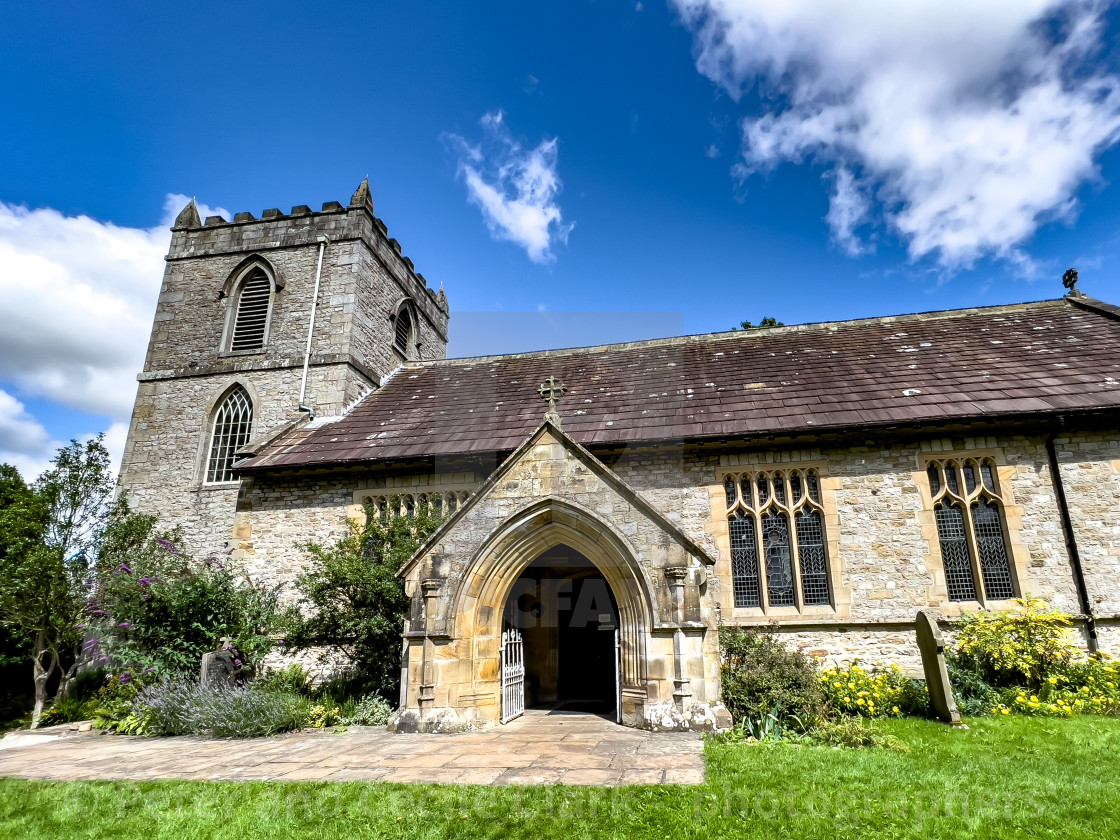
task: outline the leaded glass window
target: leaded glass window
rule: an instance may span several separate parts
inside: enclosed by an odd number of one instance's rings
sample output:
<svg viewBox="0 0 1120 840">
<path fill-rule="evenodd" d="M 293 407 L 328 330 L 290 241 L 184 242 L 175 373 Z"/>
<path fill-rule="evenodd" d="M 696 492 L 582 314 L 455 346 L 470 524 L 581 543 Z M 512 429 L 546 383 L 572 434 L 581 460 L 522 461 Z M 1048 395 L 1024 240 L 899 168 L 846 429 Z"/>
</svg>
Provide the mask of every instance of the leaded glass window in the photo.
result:
<svg viewBox="0 0 1120 840">
<path fill-rule="evenodd" d="M 1015 597 L 1014 577 L 1006 540 L 997 468 L 991 458 L 950 458 L 931 462 L 926 466 L 949 598 L 954 601 L 1006 600 Z"/>
<path fill-rule="evenodd" d="M 726 503 L 731 547 L 732 585 L 735 606 L 761 608 L 830 605 L 829 569 L 819 474 L 812 468 L 726 475 L 723 486 Z"/>
<path fill-rule="evenodd" d="M 243 387 L 239 385 L 233 388 L 222 401 L 215 413 L 207 461 L 206 483 L 231 482 L 235 478 L 232 468 L 235 452 L 249 442 L 251 432 L 253 408 L 249 396 Z"/>
</svg>

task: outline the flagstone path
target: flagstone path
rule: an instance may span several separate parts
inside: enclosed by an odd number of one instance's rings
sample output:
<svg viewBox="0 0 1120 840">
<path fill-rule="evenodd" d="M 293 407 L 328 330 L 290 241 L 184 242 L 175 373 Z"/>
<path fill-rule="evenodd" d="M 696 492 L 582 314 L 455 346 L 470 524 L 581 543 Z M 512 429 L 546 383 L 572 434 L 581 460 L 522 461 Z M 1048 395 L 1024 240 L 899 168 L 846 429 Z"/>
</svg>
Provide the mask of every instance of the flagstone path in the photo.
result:
<svg viewBox="0 0 1120 840">
<path fill-rule="evenodd" d="M 455 735 L 390 734 L 381 728 L 352 728 L 346 732 L 306 731 L 265 738 L 238 740 L 215 740 L 191 737 L 149 738 L 108 735 L 95 732 L 44 731 L 41 735 L 11 734 L 0 742 L 0 776 L 61 780 L 296 780 L 410 782 L 503 785 L 576 784 L 587 785 L 702 784 L 705 778 L 703 744 L 698 733 L 653 733 L 622 727 L 594 715 L 530 710 L 523 717 L 493 730 Z"/>
</svg>

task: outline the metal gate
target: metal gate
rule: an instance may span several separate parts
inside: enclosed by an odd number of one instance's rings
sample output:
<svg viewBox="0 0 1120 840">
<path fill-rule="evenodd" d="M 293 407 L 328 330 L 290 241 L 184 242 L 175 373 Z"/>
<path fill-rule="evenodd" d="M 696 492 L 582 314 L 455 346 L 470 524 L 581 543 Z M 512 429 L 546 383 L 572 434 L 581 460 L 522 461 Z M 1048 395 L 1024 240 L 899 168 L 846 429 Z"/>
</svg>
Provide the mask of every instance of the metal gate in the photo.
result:
<svg viewBox="0 0 1120 840">
<path fill-rule="evenodd" d="M 516 628 L 503 631 L 501 649 L 502 683 L 502 712 L 501 723 L 506 723 L 521 715 L 524 711 L 525 698 L 524 693 L 525 668 L 524 664 L 522 635 Z"/>
<path fill-rule="evenodd" d="M 620 629 L 616 628 L 614 632 L 614 654 L 615 676 L 615 686 L 616 698 L 615 709 L 616 723 L 622 723 L 621 706 L 622 695 L 621 690 L 622 686 L 621 671 L 621 650 Z"/>
</svg>

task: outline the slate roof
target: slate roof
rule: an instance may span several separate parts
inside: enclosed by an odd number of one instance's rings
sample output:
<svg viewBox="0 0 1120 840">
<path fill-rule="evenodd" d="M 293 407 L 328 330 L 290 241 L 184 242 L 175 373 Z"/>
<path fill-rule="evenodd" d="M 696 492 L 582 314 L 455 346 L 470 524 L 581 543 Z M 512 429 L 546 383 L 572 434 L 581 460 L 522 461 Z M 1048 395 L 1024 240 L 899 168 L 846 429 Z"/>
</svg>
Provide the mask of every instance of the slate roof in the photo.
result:
<svg viewBox="0 0 1120 840">
<path fill-rule="evenodd" d="M 1120 308 L 1091 299 L 1062 299 L 1035 303 L 694 336 L 574 349 L 407 364 L 343 417 L 320 420 L 280 437 L 238 466 L 239 472 L 515 450 L 540 424 L 548 405 L 537 394 L 538 384 L 552 375 L 562 379 L 569 390 L 559 406 L 565 432 L 584 447 L 673 440 L 832 432 L 859 427 L 905 426 L 970 421 L 984 418 L 1120 409 Z"/>
</svg>

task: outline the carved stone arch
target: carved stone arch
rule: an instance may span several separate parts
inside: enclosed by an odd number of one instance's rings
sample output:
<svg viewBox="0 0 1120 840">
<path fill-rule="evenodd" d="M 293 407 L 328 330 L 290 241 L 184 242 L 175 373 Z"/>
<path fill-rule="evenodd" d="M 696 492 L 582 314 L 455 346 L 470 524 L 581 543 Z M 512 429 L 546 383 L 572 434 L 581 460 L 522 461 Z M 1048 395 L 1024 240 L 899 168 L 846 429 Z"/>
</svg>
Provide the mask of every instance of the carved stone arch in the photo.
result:
<svg viewBox="0 0 1120 840">
<path fill-rule="evenodd" d="M 219 293 L 219 299 L 226 299 L 234 296 L 235 292 L 253 268 L 259 267 L 267 274 L 272 282 L 274 291 L 283 291 L 285 284 L 282 275 L 273 263 L 261 254 L 251 254 L 240 261 L 236 266 L 227 276 Z"/>
<path fill-rule="evenodd" d="M 611 589 L 619 611 L 623 691 L 644 692 L 647 675 L 646 641 L 654 623 L 654 608 L 649 585 L 631 546 L 610 524 L 583 507 L 566 500 L 550 497 L 534 502 L 505 520 L 477 552 L 450 600 L 445 624 L 454 638 L 471 640 L 471 654 L 476 681 L 485 682 L 494 671 L 500 645 L 504 607 L 513 585 L 524 570 L 545 551 L 561 544 L 580 552 L 602 573 Z"/>
</svg>

